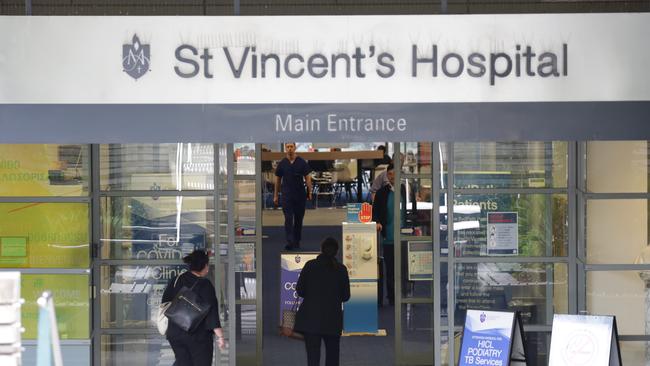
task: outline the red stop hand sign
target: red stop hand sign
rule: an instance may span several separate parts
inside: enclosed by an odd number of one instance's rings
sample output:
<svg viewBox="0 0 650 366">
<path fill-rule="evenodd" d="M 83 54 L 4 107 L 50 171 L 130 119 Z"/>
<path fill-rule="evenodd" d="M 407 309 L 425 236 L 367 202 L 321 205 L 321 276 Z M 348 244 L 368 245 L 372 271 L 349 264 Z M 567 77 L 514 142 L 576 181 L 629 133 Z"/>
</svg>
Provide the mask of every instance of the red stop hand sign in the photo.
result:
<svg viewBox="0 0 650 366">
<path fill-rule="evenodd" d="M 366 223 L 371 221 L 372 219 L 372 206 L 368 203 L 363 203 L 359 212 L 359 221 L 362 223 Z"/>
</svg>

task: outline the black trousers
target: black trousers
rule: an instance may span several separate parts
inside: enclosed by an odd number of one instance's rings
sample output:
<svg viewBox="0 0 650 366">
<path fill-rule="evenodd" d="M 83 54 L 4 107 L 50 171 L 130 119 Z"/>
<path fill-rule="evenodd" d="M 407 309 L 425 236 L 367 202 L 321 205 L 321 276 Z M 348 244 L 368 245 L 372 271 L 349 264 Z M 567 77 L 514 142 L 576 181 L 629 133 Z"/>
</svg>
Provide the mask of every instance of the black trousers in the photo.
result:
<svg viewBox="0 0 650 366">
<path fill-rule="evenodd" d="M 321 340 L 325 343 L 326 359 L 325 366 L 339 366 L 340 350 L 340 335 L 327 335 L 304 333 L 305 343 L 307 355 L 307 366 L 320 366 Z"/>
<path fill-rule="evenodd" d="M 395 294 L 395 278 L 394 271 L 395 273 L 394 256 L 394 245 L 382 245 L 384 264 L 386 269 L 384 273 L 385 274 L 384 278 L 386 283 L 387 295 L 390 305 L 394 304 Z M 383 302 L 383 298 L 379 298 L 380 304 Z M 383 291 L 379 292 L 383 294 Z"/>
<path fill-rule="evenodd" d="M 306 198 L 300 197 L 295 198 L 291 197 L 284 197 L 282 204 L 283 211 L 285 219 L 285 231 L 287 243 L 295 247 L 299 246 L 301 238 L 301 234 L 305 212 Z"/>
<path fill-rule="evenodd" d="M 169 342 L 175 355 L 175 361 L 174 366 L 208 366 L 212 365 L 214 344 L 213 337 L 203 337 L 198 339 L 189 335 L 178 338 L 170 339 Z"/>
</svg>

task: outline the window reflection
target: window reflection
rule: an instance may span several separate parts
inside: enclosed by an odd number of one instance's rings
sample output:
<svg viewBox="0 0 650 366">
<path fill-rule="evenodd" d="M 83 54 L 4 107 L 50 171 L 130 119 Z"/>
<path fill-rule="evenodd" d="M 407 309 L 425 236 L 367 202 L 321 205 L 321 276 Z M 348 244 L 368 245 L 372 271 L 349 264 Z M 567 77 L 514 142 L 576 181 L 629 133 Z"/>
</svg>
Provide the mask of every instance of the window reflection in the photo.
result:
<svg viewBox="0 0 650 366">
<path fill-rule="evenodd" d="M 559 188 L 567 186 L 567 142 L 482 142 L 480 143 L 454 143 L 454 188 Z"/>
<path fill-rule="evenodd" d="M 24 144 L 0 144 L 0 196 L 88 196 L 89 158 L 89 145 Z"/>
<path fill-rule="evenodd" d="M 566 256 L 568 235 L 567 226 L 567 196 L 559 194 L 553 195 L 531 194 L 487 194 L 485 195 L 456 195 L 454 201 L 454 208 L 459 210 L 454 216 L 454 247 L 456 256 L 487 256 L 497 253 L 490 250 L 509 242 L 508 247 L 513 250 L 508 255 L 527 256 Z M 495 224 L 487 218 L 489 214 L 512 215 L 513 220 L 507 232 L 493 232 Z M 492 241 L 492 235 L 500 235 L 496 241 Z"/>
<path fill-rule="evenodd" d="M 213 227 L 214 203 L 212 197 L 119 197 L 103 198 L 102 203 L 102 218 L 103 228 L 102 247 L 101 251 L 104 258 L 121 259 L 148 259 L 159 260 L 180 259 L 195 249 L 206 248 L 210 246 L 213 240 L 214 232 Z"/>
<path fill-rule="evenodd" d="M 172 144 L 113 144 L 100 146 L 100 156 L 101 186 L 102 190 L 210 190 L 214 188 L 213 176 L 214 172 L 214 144 L 182 143 Z"/>
<path fill-rule="evenodd" d="M 525 324 L 550 324 L 553 318 L 548 316 L 558 309 L 565 309 L 567 301 L 566 285 L 567 281 L 565 269 L 567 265 L 559 264 L 530 263 L 526 264 L 516 263 L 465 263 L 456 265 L 455 274 L 455 298 L 456 302 L 455 319 L 456 325 L 462 325 L 464 314 L 467 308 L 476 309 L 518 311 L 522 311 L 522 319 Z M 564 291 L 556 290 L 556 286 Z M 559 267 L 565 267 L 559 270 L 555 269 Z"/>
</svg>

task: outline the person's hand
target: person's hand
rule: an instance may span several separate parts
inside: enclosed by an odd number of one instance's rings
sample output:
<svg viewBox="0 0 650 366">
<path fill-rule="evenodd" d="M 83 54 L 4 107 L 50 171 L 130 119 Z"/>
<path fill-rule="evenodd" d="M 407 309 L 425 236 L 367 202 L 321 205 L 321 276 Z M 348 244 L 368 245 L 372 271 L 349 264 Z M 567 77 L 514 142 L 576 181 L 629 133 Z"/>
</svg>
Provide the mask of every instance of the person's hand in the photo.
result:
<svg viewBox="0 0 650 366">
<path fill-rule="evenodd" d="M 224 351 L 226 347 L 226 343 L 224 338 L 222 337 L 217 337 L 217 344 L 220 350 Z"/>
<path fill-rule="evenodd" d="M 312 192 L 309 190 L 308 189 L 307 196 L 307 200 L 311 201 L 312 199 Z"/>
<path fill-rule="evenodd" d="M 277 207 L 279 203 L 278 195 L 274 195 L 273 200 L 274 205 Z"/>
<path fill-rule="evenodd" d="M 379 232 L 382 230 L 382 225 L 380 223 L 376 223 L 378 233 Z"/>
</svg>

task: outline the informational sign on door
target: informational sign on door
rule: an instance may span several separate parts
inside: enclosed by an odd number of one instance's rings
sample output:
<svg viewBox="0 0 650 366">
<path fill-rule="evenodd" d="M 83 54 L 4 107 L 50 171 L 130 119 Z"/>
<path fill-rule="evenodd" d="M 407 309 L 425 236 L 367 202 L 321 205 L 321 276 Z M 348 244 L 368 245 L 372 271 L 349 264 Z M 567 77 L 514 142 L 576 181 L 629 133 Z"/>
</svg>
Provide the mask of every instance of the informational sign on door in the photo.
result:
<svg viewBox="0 0 650 366">
<path fill-rule="evenodd" d="M 419 280 L 433 280 L 433 243 L 429 242 L 408 242 L 408 276 L 410 281 Z"/>
<path fill-rule="evenodd" d="M 487 255 L 518 255 L 518 212 L 488 212 L 487 217 Z"/>
<path fill-rule="evenodd" d="M 350 280 L 351 294 L 350 300 L 344 304 L 344 332 L 350 333 L 355 332 L 374 333 L 378 331 L 377 290 L 378 273 L 377 248 L 377 234 L 375 222 L 365 223 L 350 223 L 344 222 L 342 231 L 343 235 L 343 263 L 347 268 Z"/>
<path fill-rule="evenodd" d="M 527 365 L 527 359 L 525 354 L 523 330 L 519 313 L 477 310 L 468 309 L 466 314 L 458 365 L 463 366 L 488 365 L 493 366 Z"/>
<path fill-rule="evenodd" d="M 307 261 L 317 258 L 318 253 L 312 252 L 293 252 L 291 253 L 282 253 L 280 256 L 281 262 L 280 295 L 280 300 L 279 319 L 282 319 L 282 314 L 283 310 L 290 310 L 298 300 L 298 296 L 296 292 L 296 285 L 302 269 Z"/>
<path fill-rule="evenodd" d="M 572 315 L 556 314 L 553 321 L 551 345 L 550 349 L 549 366 L 618 366 L 622 364 L 618 340 L 618 335 L 615 317 L 611 316 Z"/>
<path fill-rule="evenodd" d="M 372 219 L 372 206 L 368 203 L 347 203 L 347 223 L 369 223 Z"/>
</svg>

